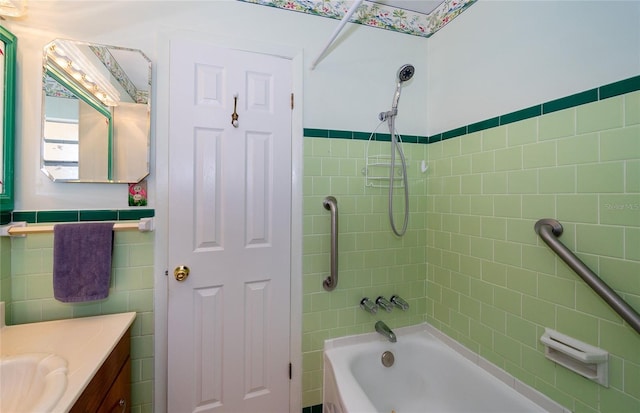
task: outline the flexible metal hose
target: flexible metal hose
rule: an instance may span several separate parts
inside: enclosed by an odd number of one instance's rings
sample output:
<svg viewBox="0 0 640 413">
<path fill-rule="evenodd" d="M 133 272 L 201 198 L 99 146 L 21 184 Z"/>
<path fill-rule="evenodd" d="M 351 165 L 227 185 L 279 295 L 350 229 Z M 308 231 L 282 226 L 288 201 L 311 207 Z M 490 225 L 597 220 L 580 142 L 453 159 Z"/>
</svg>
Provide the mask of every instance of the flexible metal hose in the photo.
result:
<svg viewBox="0 0 640 413">
<path fill-rule="evenodd" d="M 399 237 L 403 236 L 406 232 L 408 224 L 409 212 L 409 203 L 408 184 L 406 160 L 402 149 L 397 140 L 395 132 L 395 115 L 392 115 L 387 118 L 391 137 L 391 159 L 389 185 L 389 215 L 390 223 L 393 233 Z M 395 165 L 395 158 L 396 148 L 400 155 L 402 167 L 404 188 L 404 201 L 405 206 L 404 215 L 404 220 L 402 228 L 399 232 L 395 224 L 393 214 L 393 197 L 394 187 Z"/>
</svg>

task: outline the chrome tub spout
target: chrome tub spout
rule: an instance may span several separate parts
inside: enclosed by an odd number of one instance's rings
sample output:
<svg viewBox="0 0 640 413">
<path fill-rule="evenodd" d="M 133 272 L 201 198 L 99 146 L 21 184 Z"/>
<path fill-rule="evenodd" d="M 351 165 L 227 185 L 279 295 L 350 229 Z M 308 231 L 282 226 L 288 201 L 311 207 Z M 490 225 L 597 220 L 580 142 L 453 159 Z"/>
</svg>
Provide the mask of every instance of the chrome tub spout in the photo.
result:
<svg viewBox="0 0 640 413">
<path fill-rule="evenodd" d="M 375 330 L 379 333 L 381 334 L 391 342 L 393 343 L 397 342 L 396 336 L 394 332 L 382 321 L 377 321 L 375 325 Z"/>
</svg>

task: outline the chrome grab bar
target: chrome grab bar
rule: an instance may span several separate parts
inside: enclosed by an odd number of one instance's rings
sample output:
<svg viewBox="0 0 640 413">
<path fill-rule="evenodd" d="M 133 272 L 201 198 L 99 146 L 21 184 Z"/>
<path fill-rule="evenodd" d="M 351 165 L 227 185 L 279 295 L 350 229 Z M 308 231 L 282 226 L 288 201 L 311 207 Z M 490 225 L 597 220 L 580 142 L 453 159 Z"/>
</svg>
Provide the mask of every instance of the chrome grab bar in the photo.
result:
<svg viewBox="0 0 640 413">
<path fill-rule="evenodd" d="M 637 332 L 640 333 L 640 315 L 631 307 L 613 290 L 561 242 L 557 238 L 563 233 L 563 227 L 557 220 L 551 219 L 542 219 L 537 221 L 534 227 L 535 231 L 550 248 L 578 275 L 619 315 Z"/>
<path fill-rule="evenodd" d="M 331 291 L 335 289 L 338 283 L 338 207 L 336 198 L 332 196 L 327 196 L 323 202 L 323 207 L 331 212 L 331 271 L 330 276 L 323 281 L 323 286 L 326 291 Z"/>
</svg>

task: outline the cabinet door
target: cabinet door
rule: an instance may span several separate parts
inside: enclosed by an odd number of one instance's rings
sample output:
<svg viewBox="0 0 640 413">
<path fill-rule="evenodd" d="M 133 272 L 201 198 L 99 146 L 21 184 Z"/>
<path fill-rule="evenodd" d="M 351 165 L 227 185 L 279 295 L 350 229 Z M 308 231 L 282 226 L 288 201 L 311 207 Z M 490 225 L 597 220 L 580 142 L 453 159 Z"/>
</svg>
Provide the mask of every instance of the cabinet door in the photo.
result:
<svg viewBox="0 0 640 413">
<path fill-rule="evenodd" d="M 97 411 L 99 413 L 119 413 L 130 412 L 131 399 L 130 394 L 131 361 L 128 357 L 126 362 L 122 368 L 112 386 L 109 390 Z"/>
</svg>

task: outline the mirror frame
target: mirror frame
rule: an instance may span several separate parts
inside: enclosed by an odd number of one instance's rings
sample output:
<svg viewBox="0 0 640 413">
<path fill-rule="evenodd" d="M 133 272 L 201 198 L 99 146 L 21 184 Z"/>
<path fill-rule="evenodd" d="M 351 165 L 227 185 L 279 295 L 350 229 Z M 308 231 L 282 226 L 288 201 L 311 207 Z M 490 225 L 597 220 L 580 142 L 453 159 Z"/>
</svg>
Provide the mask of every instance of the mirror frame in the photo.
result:
<svg viewBox="0 0 640 413">
<path fill-rule="evenodd" d="M 46 94 L 43 90 L 42 100 L 43 110 L 42 118 L 40 171 L 53 182 L 60 183 L 93 183 L 128 184 L 141 181 L 150 175 L 151 127 L 150 114 L 152 86 L 152 61 L 142 50 L 70 39 L 56 38 L 45 46 L 43 57 L 43 89 L 45 86 L 45 77 L 49 77 L 63 87 L 81 101 L 88 105 L 99 114 L 105 117 L 108 123 L 107 138 L 108 145 L 107 154 L 107 175 L 106 179 L 56 177 L 46 169 L 44 156 L 46 104 Z M 132 52 L 138 53 L 145 61 L 148 69 L 148 94 L 146 102 L 140 102 L 133 98 L 135 103 L 147 105 L 146 139 L 146 149 L 145 154 L 146 170 L 143 175 L 128 179 L 122 179 L 128 177 L 114 176 L 116 167 L 115 165 L 117 154 L 114 148 L 117 138 L 117 124 L 116 117 L 109 107 L 105 105 L 82 86 L 78 85 L 55 60 L 50 60 L 47 53 L 48 46 L 57 41 L 62 41 L 87 46 L 96 46 L 112 50 Z M 112 76 L 117 76 L 113 71 Z"/>
<path fill-rule="evenodd" d="M 0 212 L 12 211 L 14 207 L 14 161 L 15 101 L 16 57 L 17 37 L 0 25 L 0 40 L 5 44 L 5 70 L 1 80 L 4 84 L 4 97 L 2 95 L 4 112 L 0 114 L 3 120 L 3 125 L 0 138 L 2 145 L 0 156 L 3 156 L 3 168 L 1 176 L 3 180 L 3 189 L 0 193 Z"/>
</svg>

